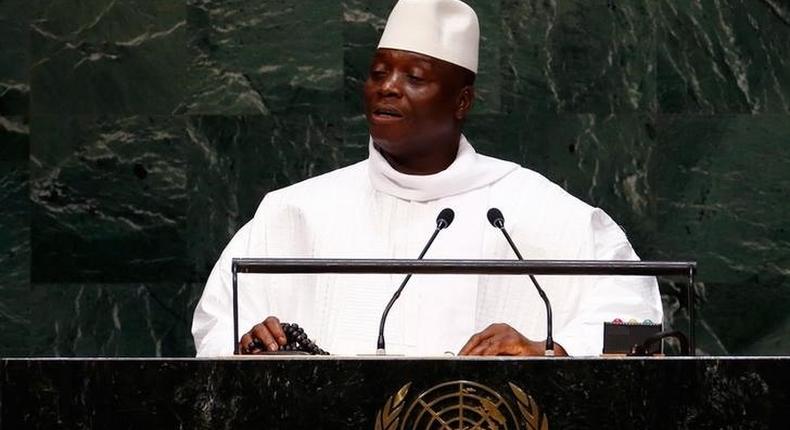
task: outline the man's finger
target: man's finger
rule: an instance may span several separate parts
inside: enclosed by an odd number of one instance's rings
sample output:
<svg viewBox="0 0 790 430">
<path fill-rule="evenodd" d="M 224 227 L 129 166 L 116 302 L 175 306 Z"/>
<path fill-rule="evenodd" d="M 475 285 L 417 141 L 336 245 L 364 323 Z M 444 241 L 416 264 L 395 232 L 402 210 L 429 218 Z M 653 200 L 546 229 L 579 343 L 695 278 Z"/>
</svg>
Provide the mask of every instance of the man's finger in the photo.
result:
<svg viewBox="0 0 790 430">
<path fill-rule="evenodd" d="M 239 346 L 239 350 L 241 354 L 245 354 L 248 352 L 247 345 L 251 342 L 250 337 L 248 334 L 244 334 L 240 339 L 238 342 Z"/>
<path fill-rule="evenodd" d="M 519 342 L 519 338 L 512 333 L 510 333 L 502 337 L 497 344 L 497 348 L 496 355 L 507 355 L 509 356 L 520 355 L 521 350 Z"/>
<path fill-rule="evenodd" d="M 471 351 L 479 346 L 483 342 L 488 339 L 497 334 L 498 328 L 494 325 L 489 325 L 486 329 L 473 335 L 460 351 L 458 355 L 471 355 L 470 352 Z"/>
<path fill-rule="evenodd" d="M 477 333 L 472 336 L 463 348 L 458 353 L 458 355 L 473 355 L 469 353 L 474 349 L 481 345 L 480 343 L 492 337 L 497 335 L 502 329 L 502 324 L 491 324 L 482 331 Z"/>
<path fill-rule="evenodd" d="M 479 344 L 480 341 L 479 334 L 476 334 L 470 337 L 470 338 L 462 348 L 459 352 L 458 355 L 468 355 L 468 352 Z"/>
<path fill-rule="evenodd" d="M 528 340 L 517 335 L 517 333 L 504 333 L 494 339 L 493 337 L 489 348 L 481 352 L 480 355 L 520 356 L 533 355 L 540 355 L 534 353 L 530 348 L 530 344 Z"/>
<path fill-rule="evenodd" d="M 490 345 L 488 341 L 484 341 L 473 348 L 464 355 L 475 356 L 479 356 L 484 354 L 482 353 L 488 349 Z"/>
<path fill-rule="evenodd" d="M 503 336 L 500 334 L 496 333 L 496 331 L 492 331 L 486 334 L 487 336 L 480 341 L 476 346 L 470 349 L 466 355 L 496 355 L 491 351 L 496 351 L 498 348 L 499 339 Z"/>
<path fill-rule="evenodd" d="M 273 316 L 270 316 L 265 319 L 263 323 L 266 327 L 270 333 L 279 345 L 284 345 L 287 343 L 286 336 L 283 330 L 280 322 L 278 318 Z"/>
<path fill-rule="evenodd" d="M 493 338 L 489 338 L 482 341 L 474 348 L 469 351 L 468 355 L 473 356 L 491 355 L 490 351 L 496 347 L 494 343 Z"/>
<path fill-rule="evenodd" d="M 279 346 L 277 342 L 264 324 L 256 324 L 251 331 L 254 338 L 256 338 L 263 343 L 268 351 L 273 352 L 278 350 Z"/>
<path fill-rule="evenodd" d="M 249 333 L 245 333 L 241 338 L 239 342 L 239 349 L 242 354 L 251 354 L 255 352 L 259 351 L 259 348 L 252 346 L 253 338 Z"/>
</svg>

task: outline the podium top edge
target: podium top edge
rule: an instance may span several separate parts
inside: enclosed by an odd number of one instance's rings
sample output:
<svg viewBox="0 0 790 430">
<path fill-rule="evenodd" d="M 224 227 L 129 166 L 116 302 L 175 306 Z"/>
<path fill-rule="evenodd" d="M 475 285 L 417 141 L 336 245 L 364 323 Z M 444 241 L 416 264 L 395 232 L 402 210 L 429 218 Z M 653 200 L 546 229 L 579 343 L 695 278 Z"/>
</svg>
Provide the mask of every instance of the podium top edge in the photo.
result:
<svg viewBox="0 0 790 430">
<path fill-rule="evenodd" d="M 419 260 L 413 259 L 339 259 L 317 258 L 233 258 L 232 263 L 232 270 L 239 273 L 300 274 L 339 273 L 356 274 L 387 273 L 441 274 L 542 275 L 623 275 L 646 276 L 693 276 L 697 270 L 697 263 L 693 261 L 640 261 L 618 260 L 506 260 L 430 259 Z"/>
<path fill-rule="evenodd" d="M 476 362 L 541 362 L 564 361 L 593 361 L 606 362 L 629 361 L 653 361 L 657 362 L 676 361 L 753 361 L 790 362 L 790 355 L 744 356 L 693 356 L 635 357 L 609 357 L 595 356 L 561 357 L 493 357 L 421 356 L 378 357 L 373 355 L 369 356 L 331 356 L 238 356 L 216 357 L 50 357 L 18 357 L 0 358 L 0 362 L 49 362 L 56 363 L 79 362 L 236 362 L 259 361 L 269 362 L 274 361 L 400 361 L 453 361 Z"/>
</svg>

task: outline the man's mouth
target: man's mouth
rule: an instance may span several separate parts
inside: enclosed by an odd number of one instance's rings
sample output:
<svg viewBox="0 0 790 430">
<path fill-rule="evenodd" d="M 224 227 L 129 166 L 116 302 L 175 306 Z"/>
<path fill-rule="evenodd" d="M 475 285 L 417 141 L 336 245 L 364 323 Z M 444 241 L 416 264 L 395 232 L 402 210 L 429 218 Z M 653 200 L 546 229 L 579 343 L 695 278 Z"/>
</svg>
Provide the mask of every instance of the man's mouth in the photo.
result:
<svg viewBox="0 0 790 430">
<path fill-rule="evenodd" d="M 395 120 L 403 118 L 403 114 L 395 108 L 387 107 L 381 107 L 373 110 L 373 115 L 376 119 L 387 120 Z"/>
</svg>

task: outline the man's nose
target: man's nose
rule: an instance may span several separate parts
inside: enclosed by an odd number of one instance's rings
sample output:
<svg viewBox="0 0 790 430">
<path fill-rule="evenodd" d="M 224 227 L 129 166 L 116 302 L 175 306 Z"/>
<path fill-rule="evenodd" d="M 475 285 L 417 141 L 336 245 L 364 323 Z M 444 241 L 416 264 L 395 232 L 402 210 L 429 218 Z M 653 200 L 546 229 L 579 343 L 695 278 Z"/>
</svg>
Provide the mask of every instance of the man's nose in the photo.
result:
<svg viewBox="0 0 790 430">
<path fill-rule="evenodd" d="M 401 94 L 401 82 L 398 73 L 390 73 L 381 83 L 379 87 L 379 94 L 382 96 L 394 96 L 399 97 Z"/>
</svg>

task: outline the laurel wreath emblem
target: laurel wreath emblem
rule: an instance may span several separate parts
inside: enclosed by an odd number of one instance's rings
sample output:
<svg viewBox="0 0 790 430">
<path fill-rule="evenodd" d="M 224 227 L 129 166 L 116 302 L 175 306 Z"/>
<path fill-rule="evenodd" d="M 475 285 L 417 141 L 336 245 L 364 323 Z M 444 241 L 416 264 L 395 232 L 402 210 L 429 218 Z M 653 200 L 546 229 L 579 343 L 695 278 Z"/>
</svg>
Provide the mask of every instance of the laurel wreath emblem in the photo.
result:
<svg viewBox="0 0 790 430">
<path fill-rule="evenodd" d="M 542 414 L 536 401 L 529 395 L 520 388 L 511 382 L 508 384 L 517 400 L 519 410 L 526 423 L 529 430 L 548 430 L 548 420 L 544 413 Z"/>
<path fill-rule="evenodd" d="M 509 386 L 517 402 L 518 409 L 525 425 L 526 430 L 548 430 L 549 426 L 548 419 L 532 396 L 528 394 L 510 381 Z M 394 394 L 388 398 L 382 409 L 377 412 L 375 423 L 375 430 L 397 430 L 401 422 L 401 415 L 404 411 L 405 401 L 411 386 L 411 382 L 403 386 Z"/>
<path fill-rule="evenodd" d="M 387 400 L 382 410 L 378 411 L 375 423 L 375 430 L 396 430 L 400 421 L 399 416 L 403 410 L 405 398 L 412 383 L 407 383 L 396 393 Z"/>
</svg>

